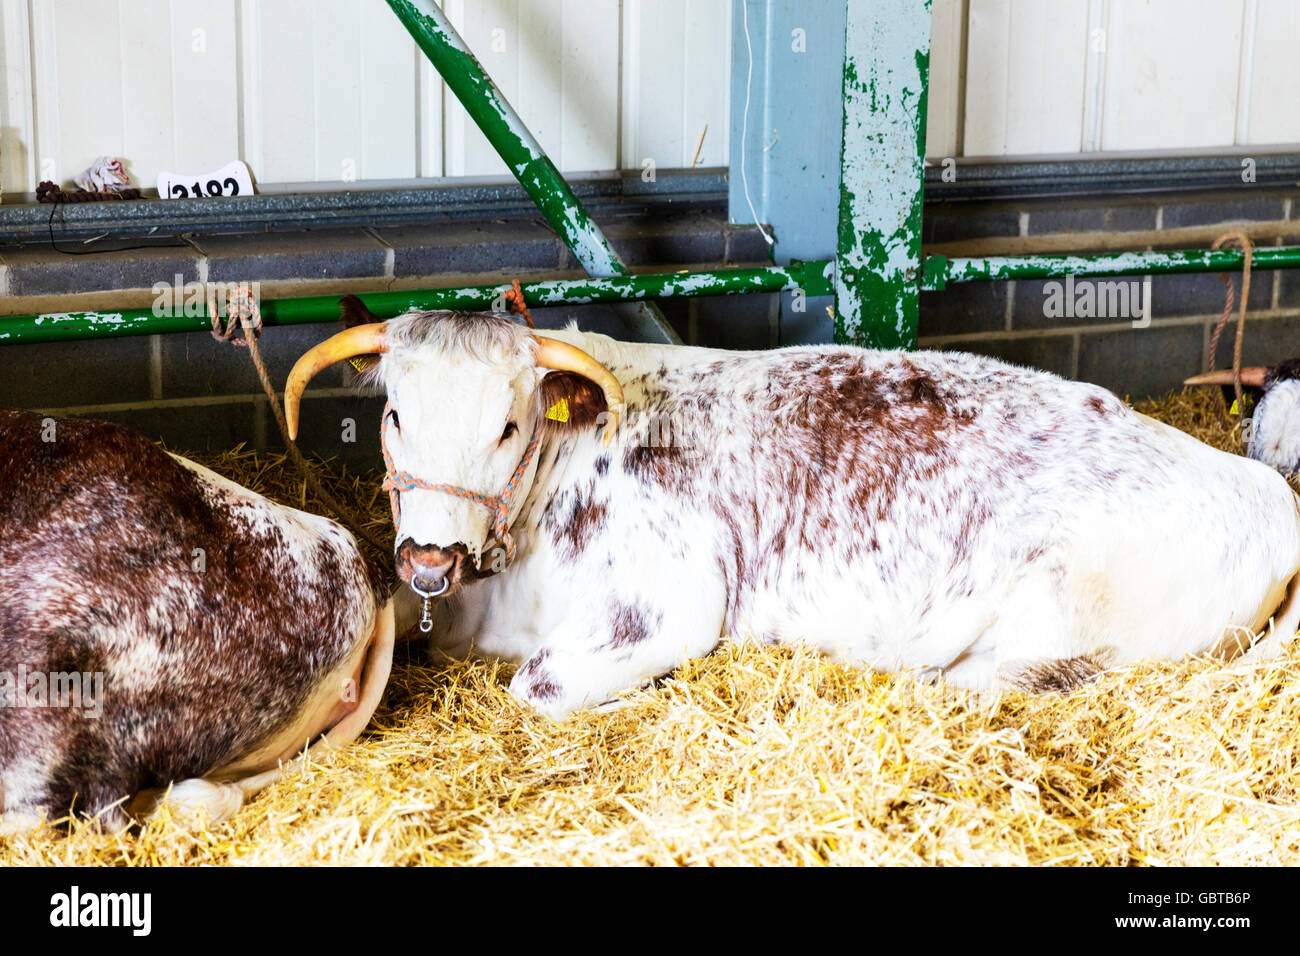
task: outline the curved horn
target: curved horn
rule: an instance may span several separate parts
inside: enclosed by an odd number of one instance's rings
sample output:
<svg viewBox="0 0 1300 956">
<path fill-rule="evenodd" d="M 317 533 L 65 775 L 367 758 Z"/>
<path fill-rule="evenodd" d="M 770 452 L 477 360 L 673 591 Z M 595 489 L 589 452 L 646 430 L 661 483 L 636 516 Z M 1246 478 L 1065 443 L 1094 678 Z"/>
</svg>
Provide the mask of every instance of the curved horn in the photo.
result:
<svg viewBox="0 0 1300 956">
<path fill-rule="evenodd" d="M 1187 386 L 1212 385 L 1233 385 L 1233 373 L 1231 369 L 1213 371 L 1186 379 L 1183 384 Z M 1261 366 L 1240 369 L 1241 382 L 1243 386 L 1263 387 L 1268 369 Z"/>
<path fill-rule="evenodd" d="M 297 435 L 300 399 L 309 381 L 321 370 L 339 361 L 359 355 L 387 352 L 387 347 L 384 339 L 385 327 L 384 323 L 372 323 L 352 327 L 336 334 L 308 350 L 297 360 L 287 379 L 284 396 L 285 415 L 290 438 L 296 440 Z"/>
<path fill-rule="evenodd" d="M 557 339 L 534 333 L 533 337 L 538 342 L 537 364 L 542 367 L 563 371 L 572 371 L 589 379 L 600 387 L 605 397 L 608 413 L 602 441 L 606 447 L 610 445 L 618 429 L 619 417 L 624 401 L 621 385 L 608 369 L 583 350 Z"/>
</svg>

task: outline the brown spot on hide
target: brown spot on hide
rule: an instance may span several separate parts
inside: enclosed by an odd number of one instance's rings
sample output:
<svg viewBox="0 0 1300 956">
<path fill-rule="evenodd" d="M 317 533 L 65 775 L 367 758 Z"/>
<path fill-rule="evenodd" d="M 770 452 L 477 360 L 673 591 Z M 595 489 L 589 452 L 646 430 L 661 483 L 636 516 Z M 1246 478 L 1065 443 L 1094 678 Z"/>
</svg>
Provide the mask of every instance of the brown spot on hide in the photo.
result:
<svg viewBox="0 0 1300 956">
<path fill-rule="evenodd" d="M 614 602 L 612 606 L 610 647 L 617 648 L 626 648 L 640 643 L 649 638 L 662 619 L 662 612 L 655 612 L 652 616 L 643 605 Z"/>
</svg>

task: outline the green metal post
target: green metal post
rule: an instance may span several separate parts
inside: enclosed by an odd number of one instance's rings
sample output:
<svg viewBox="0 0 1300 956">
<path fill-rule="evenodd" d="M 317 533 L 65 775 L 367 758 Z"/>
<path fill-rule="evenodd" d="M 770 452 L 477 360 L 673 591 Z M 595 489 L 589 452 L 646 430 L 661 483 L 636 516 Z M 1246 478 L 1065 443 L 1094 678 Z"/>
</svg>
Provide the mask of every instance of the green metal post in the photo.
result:
<svg viewBox="0 0 1300 956">
<path fill-rule="evenodd" d="M 930 0 L 848 0 L 843 86 L 844 108 L 837 254 L 835 341 L 881 348 L 915 347 L 917 338 L 927 86 L 929 70 Z"/>
<path fill-rule="evenodd" d="M 653 298 L 778 292 L 801 289 L 809 296 L 832 294 L 832 265 L 827 259 L 772 267 L 651 274 L 579 280 L 546 281 L 520 284 L 527 304 L 534 306 L 601 302 L 628 303 Z M 0 317 L 0 345 L 206 330 L 211 327 L 207 315 L 174 315 L 175 309 L 159 307 L 157 314 L 153 308 L 69 312 Z M 510 285 L 484 285 L 470 287 L 367 293 L 360 296 L 371 311 L 384 319 L 412 310 L 476 310 L 488 308 L 508 290 Z M 338 319 L 338 295 L 324 295 L 281 299 L 262 299 L 259 304 L 263 322 L 269 326 L 324 322 Z"/>
<path fill-rule="evenodd" d="M 387 0 L 389 5 L 471 117 L 552 226 L 561 237 L 590 277 L 627 276 L 628 270 L 556 168 L 438 6 L 431 0 Z M 642 338 L 677 344 L 681 342 L 658 308 L 648 301 L 627 306 L 621 314 Z"/>
</svg>

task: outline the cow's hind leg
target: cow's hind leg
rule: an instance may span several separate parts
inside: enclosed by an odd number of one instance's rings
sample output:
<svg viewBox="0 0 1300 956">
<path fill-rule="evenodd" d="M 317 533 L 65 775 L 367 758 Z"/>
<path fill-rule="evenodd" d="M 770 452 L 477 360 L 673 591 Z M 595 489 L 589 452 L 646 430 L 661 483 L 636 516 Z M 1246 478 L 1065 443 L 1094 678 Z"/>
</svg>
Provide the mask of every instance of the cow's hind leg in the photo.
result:
<svg viewBox="0 0 1300 956">
<path fill-rule="evenodd" d="M 1056 583 L 1056 576 L 1049 571 L 1037 569 L 1025 575 L 1010 591 L 997 620 L 981 637 L 979 642 L 994 663 L 989 686 L 1033 693 L 1067 693 L 1089 682 L 1106 669 L 1108 663 L 1101 654 L 1089 652 L 1078 632 L 1077 613 L 1068 606 L 1066 594 Z"/>
</svg>

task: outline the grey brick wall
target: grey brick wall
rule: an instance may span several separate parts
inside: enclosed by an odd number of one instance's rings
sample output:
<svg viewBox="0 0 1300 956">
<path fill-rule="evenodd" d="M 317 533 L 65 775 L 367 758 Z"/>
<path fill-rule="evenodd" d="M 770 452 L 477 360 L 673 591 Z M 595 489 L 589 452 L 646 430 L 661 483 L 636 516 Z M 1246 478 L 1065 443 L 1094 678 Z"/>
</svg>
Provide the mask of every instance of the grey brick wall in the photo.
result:
<svg viewBox="0 0 1300 956">
<path fill-rule="evenodd" d="M 193 235 L 159 240 L 157 249 L 110 251 L 79 257 L 51 249 L 47 240 L 0 248 L 0 314 L 150 304 L 153 284 L 203 280 L 258 280 L 265 296 L 328 294 L 534 278 L 577 277 L 573 261 L 557 237 L 537 218 L 372 227 L 330 228 L 244 235 Z M 245 351 L 193 334 L 0 347 L 0 403 L 64 414 L 96 415 L 129 425 L 182 451 L 225 449 L 238 443 L 274 450 L 281 442 Z M 1044 282 L 965 283 L 921 295 L 921 346 L 967 350 L 1096 382 L 1134 400 L 1165 392 L 1203 367 L 1210 331 L 1223 306 L 1223 284 L 1213 275 L 1155 277 L 1150 327 L 1137 329 L 1125 318 L 1052 318 L 1045 313 Z M 1267 190 L 1245 196 L 1238 192 L 1066 201 L 929 203 L 924 224 L 925 251 L 954 255 L 1137 248 L 1205 248 L 1231 225 L 1248 228 L 1260 244 L 1300 243 L 1300 218 L 1291 191 Z M 601 219 L 614 244 L 635 270 L 766 263 L 769 248 L 754 228 L 729 226 L 721 208 L 648 218 L 639 213 L 613 214 Z M 305 403 L 302 447 L 360 468 L 379 463 L 375 424 L 383 402 L 355 391 L 351 370 L 339 366 L 317 377 Z M 782 341 L 776 295 L 670 300 L 662 309 L 685 342 L 725 348 L 768 348 Z M 1269 363 L 1300 354 L 1300 273 L 1255 271 L 1244 354 L 1249 363 Z M 274 381 L 281 385 L 296 356 L 337 329 L 326 324 L 267 329 L 261 343 Z M 540 326 L 556 327 L 570 321 L 617 337 L 628 333 L 609 308 L 590 306 L 534 310 Z M 342 440 L 348 418 L 356 422 L 356 442 Z"/>
<path fill-rule="evenodd" d="M 1044 281 L 962 283 L 921 295 L 920 336 L 923 347 L 979 352 L 1100 384 L 1134 401 L 1163 394 L 1204 368 L 1211 330 L 1224 308 L 1225 284 L 1213 273 L 1152 277 L 1150 325 L 1141 329 L 1126 317 L 1052 317 L 1047 313 Z M 1025 202 L 972 202 L 926 205 L 925 252 L 953 255 L 1017 254 L 1027 252 L 1093 252 L 1128 249 L 1205 248 L 1230 228 L 1246 229 L 1257 245 L 1300 244 L 1300 215 L 1292 190 L 1265 190 L 1245 196 L 1240 188 L 1231 192 L 1182 194 L 1136 198 Z M 1245 343 L 1246 362 L 1267 365 L 1300 354 L 1300 275 L 1289 271 L 1253 271 Z M 1230 361 L 1228 332 L 1217 361 L 1220 368 Z M 1240 303 L 1241 276 L 1233 276 Z"/>
<path fill-rule="evenodd" d="M 235 235 L 190 235 L 157 240 L 157 248 L 126 248 L 149 240 L 94 243 L 92 255 L 68 254 L 88 246 L 62 239 L 55 249 L 45 239 L 0 247 L 0 314 L 151 305 L 154 285 L 204 281 L 259 281 L 264 297 L 311 295 L 496 282 L 506 279 L 578 278 L 581 274 L 564 245 L 540 219 L 520 218 L 367 228 L 328 228 Z M 0 403 L 57 414 L 86 415 L 119 421 L 181 452 L 227 449 L 241 442 L 252 448 L 278 450 L 283 445 L 247 352 L 197 331 L 193 333 L 0 347 Z M 605 216 L 600 222 L 631 268 L 651 271 L 768 263 L 768 247 L 754 228 L 730 226 L 722 210 L 697 210 L 650 219 L 637 210 Z M 300 443 L 304 451 L 337 458 L 354 468 L 380 464 L 377 427 L 383 400 L 356 390 L 352 370 L 341 364 L 317 376 L 305 399 Z M 759 349 L 777 344 L 776 295 L 668 302 L 664 310 L 686 343 Z M 338 329 L 334 323 L 266 329 L 259 343 L 273 382 L 280 388 L 297 356 Z M 626 339 L 630 335 L 616 313 L 604 306 L 534 309 L 539 327 L 558 327 L 575 320 L 583 327 Z M 355 423 L 355 441 L 347 441 L 349 419 Z"/>
</svg>

